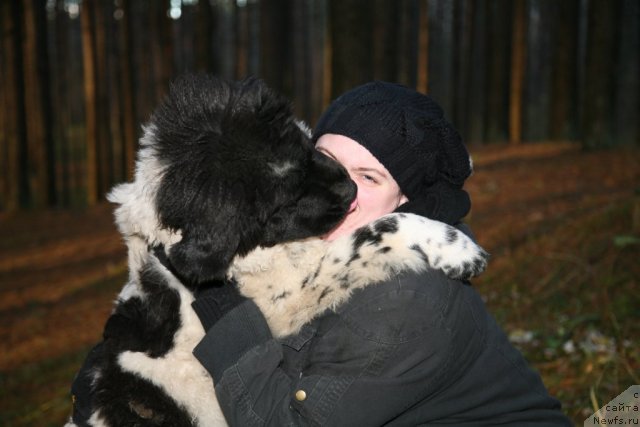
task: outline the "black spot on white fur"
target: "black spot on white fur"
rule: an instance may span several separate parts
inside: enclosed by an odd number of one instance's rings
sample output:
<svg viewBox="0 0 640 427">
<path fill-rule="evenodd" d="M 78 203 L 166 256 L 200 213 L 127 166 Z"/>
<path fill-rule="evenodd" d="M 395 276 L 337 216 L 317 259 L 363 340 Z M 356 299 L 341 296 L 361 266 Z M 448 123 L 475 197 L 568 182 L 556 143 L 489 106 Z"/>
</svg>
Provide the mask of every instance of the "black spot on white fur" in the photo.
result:
<svg viewBox="0 0 640 427">
<path fill-rule="evenodd" d="M 415 244 L 410 246 L 410 249 L 418 254 L 425 264 L 428 265 L 429 263 L 429 258 L 428 256 L 419 245 Z"/>
<path fill-rule="evenodd" d="M 398 229 L 398 221 L 396 217 L 390 216 L 391 217 L 386 217 L 381 220 L 376 222 L 374 226 L 374 231 L 377 233 L 383 233 L 392 234 L 397 233 Z"/>
<path fill-rule="evenodd" d="M 150 264 L 146 264 L 140 273 L 140 285 L 145 297 L 133 297 L 116 305 L 114 312 L 109 318 L 104 329 L 104 338 L 113 344 L 111 350 L 145 352 L 151 357 L 160 357 L 167 353 L 173 346 L 173 337 L 181 325 L 180 312 L 180 298 L 176 290 L 171 288 L 163 274 Z"/>
<path fill-rule="evenodd" d="M 454 228 L 451 226 L 447 226 L 446 229 L 446 240 L 447 244 L 452 244 L 456 242 L 458 238 L 458 231 Z"/>
</svg>

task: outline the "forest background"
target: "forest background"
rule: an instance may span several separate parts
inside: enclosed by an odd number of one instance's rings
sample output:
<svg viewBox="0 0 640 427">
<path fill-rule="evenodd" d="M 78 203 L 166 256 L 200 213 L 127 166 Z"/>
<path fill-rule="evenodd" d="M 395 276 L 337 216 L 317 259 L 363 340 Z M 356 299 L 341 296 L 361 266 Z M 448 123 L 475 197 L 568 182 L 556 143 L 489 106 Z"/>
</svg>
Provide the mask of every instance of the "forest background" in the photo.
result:
<svg viewBox="0 0 640 427">
<path fill-rule="evenodd" d="M 131 178 L 140 129 L 175 77 L 185 72 L 202 71 L 233 79 L 256 75 L 293 100 L 296 113 L 312 126 L 328 102 L 347 89 L 373 79 L 396 81 L 430 94 L 443 106 L 447 118 L 459 129 L 475 160 L 476 170 L 467 187 L 475 203 L 469 221 L 481 243 L 494 255 L 491 266 L 475 284 L 514 343 L 520 347 L 576 424 L 640 379 L 640 299 L 638 290 L 640 241 L 640 2 L 629 0 L 20 0 L 0 2 L 0 389 L 0 425 L 59 425 L 70 410 L 68 385 L 91 344 L 98 340 L 112 300 L 126 277 L 125 251 L 103 196 L 115 184 Z"/>
</svg>

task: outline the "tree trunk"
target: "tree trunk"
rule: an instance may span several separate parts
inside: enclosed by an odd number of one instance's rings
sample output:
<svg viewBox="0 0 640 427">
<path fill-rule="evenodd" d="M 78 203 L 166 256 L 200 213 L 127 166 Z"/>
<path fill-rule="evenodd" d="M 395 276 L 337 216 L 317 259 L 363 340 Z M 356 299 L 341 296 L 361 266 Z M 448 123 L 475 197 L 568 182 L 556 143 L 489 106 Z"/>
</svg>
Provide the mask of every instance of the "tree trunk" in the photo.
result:
<svg viewBox="0 0 640 427">
<path fill-rule="evenodd" d="M 134 71 L 132 65 L 132 49 L 133 43 L 131 25 L 131 0 L 122 0 L 122 8 L 123 14 L 121 22 L 119 42 L 119 56 L 121 91 L 121 98 L 122 105 L 121 109 L 123 116 L 124 159 L 125 167 L 125 176 L 128 180 L 133 178 L 135 162 L 135 155 L 137 144 L 137 122 L 135 114 L 135 93 L 132 78 Z"/>
<path fill-rule="evenodd" d="M 195 50 L 195 69 L 198 71 L 203 71 L 214 72 L 214 55 L 213 57 L 214 48 L 213 41 L 214 15 L 210 1 L 199 1 L 196 6 Z"/>
<path fill-rule="evenodd" d="M 309 36 L 309 40 L 307 48 L 308 52 L 308 59 L 310 62 L 309 76 L 308 113 L 307 121 L 311 125 L 315 124 L 322 112 L 325 106 L 326 80 L 325 72 L 326 68 L 325 59 L 325 52 L 327 48 L 327 34 L 326 30 L 327 6 L 325 0 L 318 0 L 311 3 L 308 10 Z"/>
<path fill-rule="evenodd" d="M 469 106 L 467 101 L 470 95 L 470 83 L 471 75 L 476 71 L 470 68 L 472 55 L 473 25 L 474 7 L 475 3 L 462 0 L 457 0 L 454 7 L 455 13 L 454 26 L 454 30 L 458 36 L 456 42 L 456 66 L 455 81 L 456 81 L 454 97 L 456 101 L 452 118 L 453 122 L 465 141 L 469 140 Z"/>
<path fill-rule="evenodd" d="M 472 32 L 471 57 L 470 62 L 473 66 L 469 81 L 468 114 L 468 141 L 475 144 L 484 141 L 485 135 L 485 120 L 487 76 L 487 53 L 488 49 L 487 42 L 487 0 L 477 0 L 474 5 L 472 24 Z"/>
<path fill-rule="evenodd" d="M 292 13 L 293 5 L 292 0 L 261 0 L 259 4 L 260 10 L 260 26 L 261 32 L 260 55 L 260 66 L 261 74 L 269 85 L 288 96 L 292 96 L 293 92 L 293 44 L 291 39 L 292 25 Z"/>
<path fill-rule="evenodd" d="M 0 98 L 3 120 L 0 124 L 0 161 L 0 211 L 13 211 L 18 209 L 20 205 L 21 182 L 20 177 L 20 147 L 24 145 L 24 107 L 21 95 L 22 61 L 21 52 L 19 44 L 21 19 L 19 19 L 21 4 L 17 2 L 2 2 L 0 6 L 2 33 L 2 65 L 3 72 L 0 76 Z"/>
<path fill-rule="evenodd" d="M 53 40 L 53 52 L 55 52 L 55 64 L 52 68 L 52 96 L 54 108 L 53 134 L 56 142 L 56 152 L 58 152 L 56 170 L 56 191 L 60 206 L 67 206 L 71 205 L 71 160 L 70 155 L 71 147 L 69 135 L 69 131 L 72 125 L 69 104 L 69 83 L 67 66 L 70 57 L 67 43 L 69 25 L 68 16 L 64 11 L 64 0 L 56 0 Z"/>
<path fill-rule="evenodd" d="M 246 6 L 248 14 L 248 37 L 247 60 L 247 71 L 249 75 L 257 76 L 260 75 L 260 37 L 261 33 L 260 20 L 260 9 L 258 4 L 250 1 Z"/>
<path fill-rule="evenodd" d="M 640 48 L 640 3 L 636 0 L 622 0 L 620 4 L 618 27 L 619 31 L 617 54 L 616 76 L 614 89 L 616 98 L 614 120 L 614 135 L 616 144 L 633 144 L 640 145 L 640 97 L 640 85 L 638 77 L 640 73 L 640 56 L 637 52 Z"/>
<path fill-rule="evenodd" d="M 531 23 L 528 28 L 527 34 L 528 52 L 526 75 L 527 73 L 525 96 L 525 120 L 523 130 L 525 139 L 529 141 L 543 141 L 549 139 L 549 117 L 551 93 L 551 31 L 550 24 L 552 15 L 559 2 L 548 2 L 544 0 L 529 0 L 529 19 Z"/>
<path fill-rule="evenodd" d="M 426 93 L 428 92 L 428 83 L 429 51 L 428 47 L 429 43 L 429 29 L 430 27 L 428 23 L 428 5 L 427 1 L 423 0 L 418 3 L 418 12 L 419 16 L 418 21 L 418 36 L 417 69 L 417 75 L 416 88 L 419 92 Z"/>
<path fill-rule="evenodd" d="M 93 33 L 95 66 L 94 69 L 94 84 L 96 107 L 96 142 L 98 177 L 98 191 L 97 198 L 100 199 L 109 190 L 113 183 L 113 176 L 111 168 L 113 161 L 110 145 L 109 124 L 110 120 L 109 113 L 109 104 L 110 100 L 107 95 L 108 79 L 107 51 L 105 13 L 104 9 L 105 3 L 98 1 L 93 4 L 92 10 L 94 19 L 94 26 Z"/>
<path fill-rule="evenodd" d="M 577 57 L 577 45 L 579 6 L 578 0 L 565 0 L 557 3 L 558 10 L 553 23 L 553 43 L 552 88 L 552 101 L 550 105 L 550 138 L 557 140 L 566 140 L 575 139 L 575 125 L 577 120 L 576 95 L 578 89 L 576 75 L 578 66 Z"/>
<path fill-rule="evenodd" d="M 489 53 L 487 98 L 486 127 L 485 142 L 502 142 L 508 140 L 508 110 L 509 92 L 506 84 L 509 80 L 509 59 L 511 24 L 511 0 L 494 0 L 490 5 L 488 25 L 490 49 Z"/>
<path fill-rule="evenodd" d="M 332 71 L 333 79 L 332 98 L 336 97 L 347 90 L 371 80 L 373 75 L 372 68 L 372 59 L 371 30 L 370 26 L 371 20 L 371 8 L 368 0 L 330 0 L 329 6 L 332 46 Z"/>
<path fill-rule="evenodd" d="M 51 166 L 52 158 L 50 150 L 51 146 L 49 127 L 50 121 L 47 115 L 50 112 L 47 81 L 44 77 L 48 76 L 47 63 L 47 52 L 42 33 L 46 31 L 46 25 L 44 3 L 36 0 L 23 0 L 24 14 L 24 36 L 23 40 L 25 89 L 26 130 L 28 157 L 28 180 L 32 207 L 41 208 L 49 205 L 52 200 L 51 189 L 54 185 Z"/>
<path fill-rule="evenodd" d="M 228 0 L 221 0 L 217 2 L 218 18 L 217 22 L 216 43 L 219 52 L 218 59 L 220 70 L 220 75 L 225 78 L 231 79 L 235 78 L 237 57 L 236 42 L 236 35 L 234 26 L 236 9 L 235 2 Z"/>
<path fill-rule="evenodd" d="M 613 79 L 614 75 L 611 71 L 611 65 L 614 61 L 615 41 L 615 14 L 610 2 L 600 1 L 589 2 L 588 23 L 589 32 L 585 66 L 586 70 L 584 92 L 583 143 L 585 148 L 608 147 L 613 144 L 612 131 L 612 122 L 611 118 L 613 109 Z"/>
<path fill-rule="evenodd" d="M 291 35 L 293 51 L 293 97 L 295 114 L 303 120 L 308 121 L 307 112 L 307 101 L 306 97 L 309 93 L 305 93 L 307 88 L 309 63 L 307 59 L 306 50 L 308 43 L 308 38 L 309 34 L 307 30 L 308 24 L 305 20 L 306 10 L 308 6 L 306 2 L 299 2 L 293 2 L 292 13 L 292 31 Z"/>
<path fill-rule="evenodd" d="M 509 140 L 511 144 L 518 144 L 522 142 L 522 119 L 524 75 L 526 60 L 526 43 L 525 39 L 526 29 L 525 0 L 514 0 L 511 59 L 511 73 L 509 97 Z"/>
<path fill-rule="evenodd" d="M 80 16 L 82 27 L 83 66 L 84 76 L 85 112 L 86 117 L 85 122 L 86 146 L 86 202 L 90 205 L 96 204 L 98 198 L 99 182 L 97 159 L 97 142 L 98 138 L 97 131 L 97 97 L 94 43 L 94 35 L 92 31 L 95 25 L 93 21 L 95 4 L 95 0 L 85 0 L 81 7 Z"/>
<path fill-rule="evenodd" d="M 453 23 L 454 25 L 454 16 L 453 5 L 451 1 L 442 2 L 435 0 L 430 0 L 428 4 L 429 14 L 429 25 L 431 30 L 429 44 L 430 59 L 429 64 L 429 92 L 441 106 L 447 116 L 451 116 L 453 112 L 454 78 L 454 63 L 455 41 Z"/>
<path fill-rule="evenodd" d="M 109 153 L 111 160 L 110 170 L 111 180 L 108 190 L 116 183 L 122 182 L 125 178 L 123 156 L 124 158 L 124 147 L 121 93 L 122 95 L 119 67 L 120 56 L 117 36 L 116 31 L 120 30 L 115 19 L 107 19 L 105 27 L 105 42 L 107 66 L 106 70 L 107 78 L 103 81 L 107 86 L 108 95 L 106 101 L 109 108 L 107 114 L 106 118 L 108 126 L 108 134 L 107 147 L 110 147 Z M 115 16 L 116 10 L 113 3 L 107 2 L 102 4 L 103 12 L 106 16 Z"/>
<path fill-rule="evenodd" d="M 235 6 L 235 27 L 236 51 L 235 78 L 244 78 L 248 76 L 248 63 L 247 59 L 248 55 L 249 32 L 248 27 L 248 14 L 247 5 L 240 7 Z"/>
<path fill-rule="evenodd" d="M 398 60 L 397 49 L 399 37 L 400 9 L 397 3 L 386 0 L 374 0 L 371 2 L 372 16 L 372 31 L 371 35 L 373 55 L 372 56 L 373 78 L 378 80 L 391 81 L 397 81 L 397 72 Z"/>
<path fill-rule="evenodd" d="M 412 88 L 416 88 L 417 80 L 416 76 L 418 64 L 418 49 L 419 17 L 419 5 L 417 0 L 401 0 L 398 4 L 400 11 L 400 24 L 397 28 L 399 34 L 398 39 L 398 43 L 396 51 L 398 68 L 398 82 Z"/>
</svg>

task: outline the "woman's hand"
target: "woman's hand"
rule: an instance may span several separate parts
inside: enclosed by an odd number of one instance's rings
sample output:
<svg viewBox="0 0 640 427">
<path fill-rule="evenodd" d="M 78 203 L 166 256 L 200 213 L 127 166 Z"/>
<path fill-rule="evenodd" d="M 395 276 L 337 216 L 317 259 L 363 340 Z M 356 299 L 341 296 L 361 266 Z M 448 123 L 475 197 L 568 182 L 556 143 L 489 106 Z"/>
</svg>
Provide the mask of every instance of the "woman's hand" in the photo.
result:
<svg viewBox="0 0 640 427">
<path fill-rule="evenodd" d="M 242 303 L 246 298 L 240 294 L 234 282 L 225 280 L 204 284 L 196 293 L 196 298 L 192 305 L 206 332 L 220 319 L 227 313 Z"/>
</svg>

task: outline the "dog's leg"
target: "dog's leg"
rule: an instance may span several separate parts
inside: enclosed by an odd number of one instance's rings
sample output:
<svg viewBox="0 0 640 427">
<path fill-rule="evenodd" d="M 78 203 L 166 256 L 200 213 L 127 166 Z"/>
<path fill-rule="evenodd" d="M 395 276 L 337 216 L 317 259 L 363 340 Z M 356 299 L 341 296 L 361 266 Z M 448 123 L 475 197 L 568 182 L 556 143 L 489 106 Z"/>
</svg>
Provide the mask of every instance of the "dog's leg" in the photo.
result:
<svg viewBox="0 0 640 427">
<path fill-rule="evenodd" d="M 299 268 L 283 268 L 279 266 L 273 269 L 290 273 L 275 280 L 271 272 L 268 283 L 275 283 L 279 280 L 282 286 L 273 286 L 269 297 L 255 292 L 252 296 L 265 315 L 275 336 L 285 336 L 296 332 L 305 324 L 328 309 L 334 309 L 349 298 L 353 290 L 377 283 L 404 271 L 422 271 L 429 268 L 442 270 L 449 278 L 464 280 L 479 274 L 486 268 L 488 254 L 470 238 L 457 229 L 440 222 L 409 214 L 391 214 L 377 220 L 352 234 L 327 244 L 325 254 L 317 259 L 316 267 L 306 272 L 306 277 L 297 280 L 295 288 L 291 287 L 292 275 L 300 274 Z"/>
</svg>

